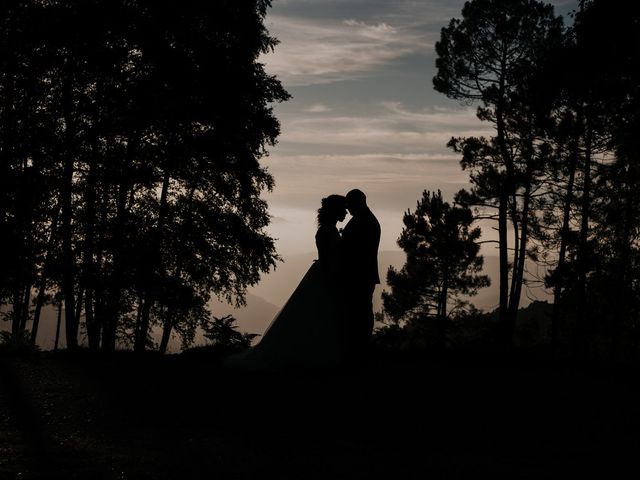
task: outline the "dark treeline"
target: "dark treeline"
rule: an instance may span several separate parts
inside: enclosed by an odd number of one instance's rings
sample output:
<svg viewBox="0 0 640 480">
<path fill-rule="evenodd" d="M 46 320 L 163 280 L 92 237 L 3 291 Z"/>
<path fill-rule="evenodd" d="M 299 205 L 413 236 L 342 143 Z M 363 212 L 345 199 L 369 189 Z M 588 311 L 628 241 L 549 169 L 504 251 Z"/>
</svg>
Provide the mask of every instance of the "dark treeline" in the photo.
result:
<svg viewBox="0 0 640 480">
<path fill-rule="evenodd" d="M 273 240 L 263 232 L 270 218 L 260 193 L 271 188 L 274 180 L 258 162 L 280 132 L 270 104 L 289 98 L 277 79 L 266 74 L 257 57 L 277 44 L 262 25 L 269 0 L 202 2 L 195 0 L 177 2 L 82 0 L 36 1 L 4 1 L 1 7 L 0 42 L 0 298 L 11 326 L 11 341 L 35 343 L 42 306 L 55 303 L 65 327 L 67 347 L 74 348 L 83 337 L 91 349 L 113 350 L 120 341 L 140 351 L 153 346 L 150 333 L 155 326 L 163 329 L 159 349 L 165 351 L 172 331 L 188 346 L 199 326 L 212 336 L 222 326 L 232 333 L 228 319 L 213 319 L 206 307 L 211 293 L 242 304 L 244 291 L 277 261 Z M 453 138 L 448 146 L 461 155 L 461 167 L 469 172 L 471 189 L 459 191 L 451 205 L 438 193 L 426 192 L 414 212 L 406 212 L 400 245 L 407 253 L 407 265 L 388 274 L 391 291 L 384 295 L 386 317 L 415 336 L 428 336 L 431 344 L 443 349 L 454 336 L 452 326 L 488 320 L 461 296 L 472 296 L 489 281 L 482 273 L 477 220 L 494 220 L 499 258 L 499 294 L 494 341 L 507 351 L 517 343 L 518 315 L 527 286 L 526 266 L 535 262 L 549 272 L 542 281 L 554 297 L 544 341 L 557 353 L 628 359 L 640 353 L 640 248 L 639 147 L 635 136 L 640 130 L 640 9 L 636 1 L 581 0 L 569 26 L 545 3 L 532 0 L 474 0 L 466 3 L 461 15 L 441 30 L 433 88 L 451 98 L 477 106 L 478 119 L 493 127 L 492 137 Z"/>
<path fill-rule="evenodd" d="M 535 261 L 550 273 L 542 280 L 553 293 L 553 305 L 545 341 L 554 351 L 598 358 L 636 358 L 640 351 L 640 197 L 640 149 L 637 136 L 640 129 L 640 13 L 638 2 L 605 0 L 581 1 L 568 28 L 550 5 L 532 0 L 475 0 L 465 3 L 461 16 L 442 29 L 440 41 L 436 44 L 437 74 L 432 81 L 436 90 L 463 103 L 477 105 L 478 119 L 494 127 L 492 137 L 453 138 L 448 145 L 462 157 L 461 167 L 468 172 L 472 187 L 455 195 L 456 208 L 472 209 L 475 218 L 495 221 L 500 268 L 497 343 L 507 350 L 513 347 L 520 301 L 526 286 L 525 264 Z M 433 210 L 423 208 L 430 195 L 427 191 L 416 212 L 405 215 L 405 229 L 399 243 L 409 256 L 401 275 L 391 269 L 388 279 L 392 290 L 385 298 L 385 311 L 398 325 L 413 326 L 424 316 L 433 319 L 442 316 L 442 308 L 419 308 L 432 293 L 446 291 L 445 280 L 451 284 L 451 275 L 469 275 L 469 270 L 441 262 L 446 256 L 433 247 L 438 222 L 428 223 L 427 233 L 415 217 L 435 218 Z M 408 295 L 405 281 L 427 264 L 423 255 L 435 255 L 443 275 L 414 277 L 410 287 L 418 294 Z M 447 318 L 462 321 L 465 315 L 453 309 Z M 465 242 L 456 237 L 448 243 L 453 251 Z M 422 240 L 406 243 L 413 234 Z M 457 224 L 467 230 L 467 221 Z"/>
<path fill-rule="evenodd" d="M 258 162 L 279 134 L 279 125 L 269 104 L 289 98 L 277 79 L 266 74 L 257 57 L 273 48 L 276 42 L 262 25 L 270 0 L 171 1 L 135 0 L 9 0 L 0 5 L 0 233 L 0 302 L 8 306 L 13 340 L 35 343 L 42 306 L 54 302 L 64 314 L 67 347 L 74 348 L 83 337 L 91 349 L 113 350 L 119 341 L 143 350 L 153 345 L 149 332 L 156 325 L 163 329 L 159 350 L 164 351 L 173 331 L 188 345 L 197 327 L 211 326 L 206 304 L 212 292 L 231 301 L 243 303 L 245 289 L 273 266 L 277 258 L 272 239 L 263 232 L 270 218 L 260 193 L 271 188 L 274 180 Z"/>
</svg>

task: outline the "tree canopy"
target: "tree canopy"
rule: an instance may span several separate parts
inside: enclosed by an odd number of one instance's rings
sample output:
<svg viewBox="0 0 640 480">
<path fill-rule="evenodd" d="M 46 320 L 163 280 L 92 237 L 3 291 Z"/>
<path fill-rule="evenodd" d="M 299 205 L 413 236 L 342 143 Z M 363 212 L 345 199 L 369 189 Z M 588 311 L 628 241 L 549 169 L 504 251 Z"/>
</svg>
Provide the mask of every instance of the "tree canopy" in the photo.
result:
<svg viewBox="0 0 640 480">
<path fill-rule="evenodd" d="M 390 267 L 387 274 L 387 281 L 391 291 L 383 293 L 384 310 L 394 322 L 413 323 L 431 323 L 437 326 L 430 331 L 438 343 L 444 344 L 447 321 L 451 314 L 456 314 L 464 304 L 459 295 L 473 296 L 481 288 L 489 285 L 488 276 L 482 275 L 483 257 L 479 255 L 480 228 L 472 227 L 473 217 L 471 209 L 445 202 L 441 192 L 424 191 L 414 211 L 408 210 L 403 217 L 404 228 L 398 240 L 398 244 L 406 254 L 406 263 L 400 270 Z"/>
<path fill-rule="evenodd" d="M 496 220 L 500 265 L 499 292 L 499 314 L 503 348 L 512 346 L 518 307 L 526 281 L 524 273 L 528 259 L 547 269 L 546 286 L 553 290 L 554 302 L 550 333 L 554 349 L 567 342 L 583 353 L 619 350 L 618 345 L 638 326 L 636 272 L 638 218 L 637 181 L 638 148 L 632 132 L 637 132 L 640 46 L 639 12 L 637 1 L 582 1 L 573 16 L 574 24 L 566 28 L 551 6 L 535 0 L 475 0 L 466 2 L 460 19 L 454 19 L 443 29 L 438 44 L 434 88 L 452 98 L 477 105 L 478 119 L 494 126 L 493 137 L 453 138 L 448 145 L 461 156 L 461 166 L 470 173 L 471 190 L 458 193 L 457 202 L 475 208 L 475 218 Z"/>
<path fill-rule="evenodd" d="M 262 192 L 272 189 L 274 179 L 259 162 L 280 133 L 271 105 L 289 98 L 277 78 L 267 74 L 258 58 L 278 44 L 262 23 L 271 2 L 263 0 L 204 2 L 194 0 L 161 2 L 147 1 L 66 0 L 24 1 L 5 2 L 0 13 L 0 85 L 1 163 L 0 222 L 7 241 L 2 260 L 2 302 L 12 304 L 12 328 L 17 335 L 32 319 L 34 340 L 39 319 L 32 317 L 51 292 L 59 289 L 63 295 L 67 346 L 76 346 L 81 322 L 91 348 L 115 349 L 116 341 L 131 342 L 140 350 L 150 345 L 150 328 L 159 324 L 165 332 L 159 348 L 165 350 L 172 330 L 188 345 L 196 327 L 210 318 L 206 306 L 211 294 L 242 304 L 245 288 L 274 266 L 277 259 L 273 240 L 264 231 L 270 220 Z"/>
</svg>

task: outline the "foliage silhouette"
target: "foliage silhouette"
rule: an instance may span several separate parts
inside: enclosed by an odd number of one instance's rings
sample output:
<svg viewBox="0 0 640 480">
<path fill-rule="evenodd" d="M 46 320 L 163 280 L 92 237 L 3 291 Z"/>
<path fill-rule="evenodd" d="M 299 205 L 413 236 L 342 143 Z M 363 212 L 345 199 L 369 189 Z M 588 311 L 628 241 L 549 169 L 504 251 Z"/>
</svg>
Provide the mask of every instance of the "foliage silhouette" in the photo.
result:
<svg viewBox="0 0 640 480">
<path fill-rule="evenodd" d="M 2 331 L 0 334 L 0 353 L 6 352 L 11 353 L 30 353 L 37 352 L 40 348 L 31 344 L 29 332 L 24 332 L 16 338 L 10 331 Z"/>
<path fill-rule="evenodd" d="M 423 335 L 430 338 L 434 344 L 444 349 L 446 341 L 446 332 L 450 318 L 464 309 L 466 303 L 459 299 L 459 294 L 475 295 L 478 289 L 489 285 L 489 277 L 480 274 L 483 264 L 483 257 L 478 255 L 479 249 L 480 227 L 471 228 L 473 217 L 471 209 L 445 202 L 439 190 L 436 194 L 425 190 L 414 211 L 408 210 L 403 217 L 404 228 L 397 242 L 407 255 L 406 263 L 399 271 L 390 266 L 387 275 L 387 282 L 391 290 L 383 293 L 384 312 L 396 323 L 422 324 L 419 328 L 431 330 Z"/>
<path fill-rule="evenodd" d="M 449 146 L 463 157 L 462 168 L 470 171 L 471 191 L 459 193 L 457 202 L 481 207 L 484 217 L 497 220 L 500 267 L 499 290 L 499 311 L 504 347 L 509 348 L 512 342 L 516 316 L 521 296 L 530 224 L 536 219 L 531 202 L 537 188 L 537 179 L 551 152 L 540 130 L 540 118 L 546 118 L 546 102 L 539 102 L 537 83 L 539 68 L 547 56 L 562 44 L 562 19 L 554 15 L 552 6 L 533 0 L 475 0 L 465 3 L 461 19 L 454 19 L 442 30 L 440 40 L 436 45 L 438 71 L 433 80 L 434 89 L 465 103 L 479 102 L 477 113 L 479 120 L 490 122 L 495 127 L 495 136 L 489 139 L 476 137 L 452 139 Z M 508 240 L 510 230 L 514 238 Z"/>
<path fill-rule="evenodd" d="M 565 29 L 551 6 L 533 1 L 474 0 L 465 4 L 462 19 L 454 19 L 444 30 L 436 47 L 438 72 L 434 80 L 435 89 L 464 102 L 479 102 L 478 118 L 495 124 L 495 138 L 453 138 L 449 145 L 462 156 L 462 168 L 469 170 L 472 189 L 456 196 L 459 203 L 475 207 L 476 219 L 493 219 L 498 221 L 500 264 L 500 320 L 503 346 L 513 345 L 516 316 L 524 282 L 526 258 L 547 269 L 546 286 L 553 289 L 554 303 L 551 315 L 550 340 L 556 353 L 570 349 L 577 355 L 631 358 L 640 347 L 637 287 L 632 279 L 637 277 L 637 236 L 638 226 L 637 175 L 638 148 L 631 132 L 637 132 L 638 120 L 639 9 L 636 2 L 582 1 L 570 28 Z"/>
<path fill-rule="evenodd" d="M 150 329 L 157 326 L 164 330 L 159 348 L 164 352 L 173 331 L 188 345 L 197 327 L 208 321 L 207 303 L 211 294 L 242 305 L 246 287 L 257 282 L 278 260 L 273 241 L 264 231 L 270 219 L 261 193 L 272 188 L 274 179 L 259 162 L 280 133 L 271 105 L 289 98 L 277 78 L 267 74 L 257 58 L 277 45 L 263 25 L 269 0 L 205 2 L 190 0 L 178 2 L 77 0 L 7 2 L 1 7 L 0 42 L 2 61 L 0 68 L 0 147 L 2 188 L 0 194 L 0 223 L 8 247 L 2 251 L 1 302 L 12 305 L 12 333 L 20 337 L 32 315 L 34 296 L 37 313 L 57 289 L 63 294 L 67 347 L 76 348 L 82 319 L 90 349 L 113 350 L 119 341 L 141 351 L 151 345 Z"/>
<path fill-rule="evenodd" d="M 254 338 L 258 336 L 257 334 L 243 333 L 238 332 L 233 324 L 236 320 L 232 316 L 228 315 L 220 318 L 214 316 L 212 321 L 206 326 L 204 336 L 216 345 L 228 346 L 232 347 L 245 348 L 249 346 Z"/>
</svg>

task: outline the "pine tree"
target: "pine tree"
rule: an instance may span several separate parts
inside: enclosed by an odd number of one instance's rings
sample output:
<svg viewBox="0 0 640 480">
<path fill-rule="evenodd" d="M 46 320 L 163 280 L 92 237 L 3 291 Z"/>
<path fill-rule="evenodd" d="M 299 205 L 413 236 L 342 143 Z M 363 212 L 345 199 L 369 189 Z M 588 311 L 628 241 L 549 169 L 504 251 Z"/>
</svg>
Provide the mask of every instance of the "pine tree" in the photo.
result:
<svg viewBox="0 0 640 480">
<path fill-rule="evenodd" d="M 403 217 L 404 228 L 398 240 L 398 244 L 406 254 L 406 263 L 400 270 L 390 267 L 387 274 L 387 281 L 391 291 L 383 293 L 384 311 L 396 322 L 407 324 L 425 322 L 435 325 L 433 331 L 435 343 L 441 347 L 445 345 L 448 320 L 464 304 L 458 296 L 462 295 L 473 296 L 481 288 L 489 285 L 488 277 L 480 274 L 483 264 L 483 257 L 478 255 L 480 247 L 478 241 L 481 234 L 480 228 L 472 227 L 473 219 L 472 211 L 468 208 L 450 204 L 444 201 L 440 190 L 436 194 L 425 190 L 414 211 L 408 210 Z"/>
<path fill-rule="evenodd" d="M 554 15 L 552 6 L 533 0 L 474 0 L 465 3 L 461 19 L 452 19 L 448 26 L 442 29 L 440 41 L 436 45 L 438 73 L 433 80 L 434 89 L 464 103 L 479 102 L 478 118 L 494 125 L 496 135 L 490 139 L 473 137 L 454 139 L 448 145 L 463 156 L 462 166 L 470 171 L 472 192 L 459 195 L 458 200 L 480 208 L 484 216 L 497 221 L 500 272 L 499 285 L 499 314 L 504 348 L 511 348 L 516 317 L 521 295 L 530 226 L 535 216 L 532 210 L 532 199 L 537 187 L 537 178 L 543 168 L 549 149 L 538 135 L 539 119 L 546 117 L 537 87 L 538 72 L 546 56 L 562 43 L 562 19 Z"/>
</svg>

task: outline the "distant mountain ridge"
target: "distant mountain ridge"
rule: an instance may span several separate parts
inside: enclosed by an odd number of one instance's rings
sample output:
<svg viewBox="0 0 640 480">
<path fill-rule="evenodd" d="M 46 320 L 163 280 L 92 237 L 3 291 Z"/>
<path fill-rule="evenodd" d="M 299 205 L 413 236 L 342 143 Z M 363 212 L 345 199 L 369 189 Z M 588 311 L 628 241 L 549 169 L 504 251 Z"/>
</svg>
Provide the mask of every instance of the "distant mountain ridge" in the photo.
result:
<svg viewBox="0 0 640 480">
<path fill-rule="evenodd" d="M 236 318 L 239 331 L 262 334 L 266 328 L 281 308 L 276 305 L 253 293 L 249 292 L 246 296 L 246 306 L 237 309 L 225 302 L 222 302 L 216 299 L 209 302 L 210 310 L 214 316 L 219 317 L 227 315 L 231 315 Z"/>
</svg>

